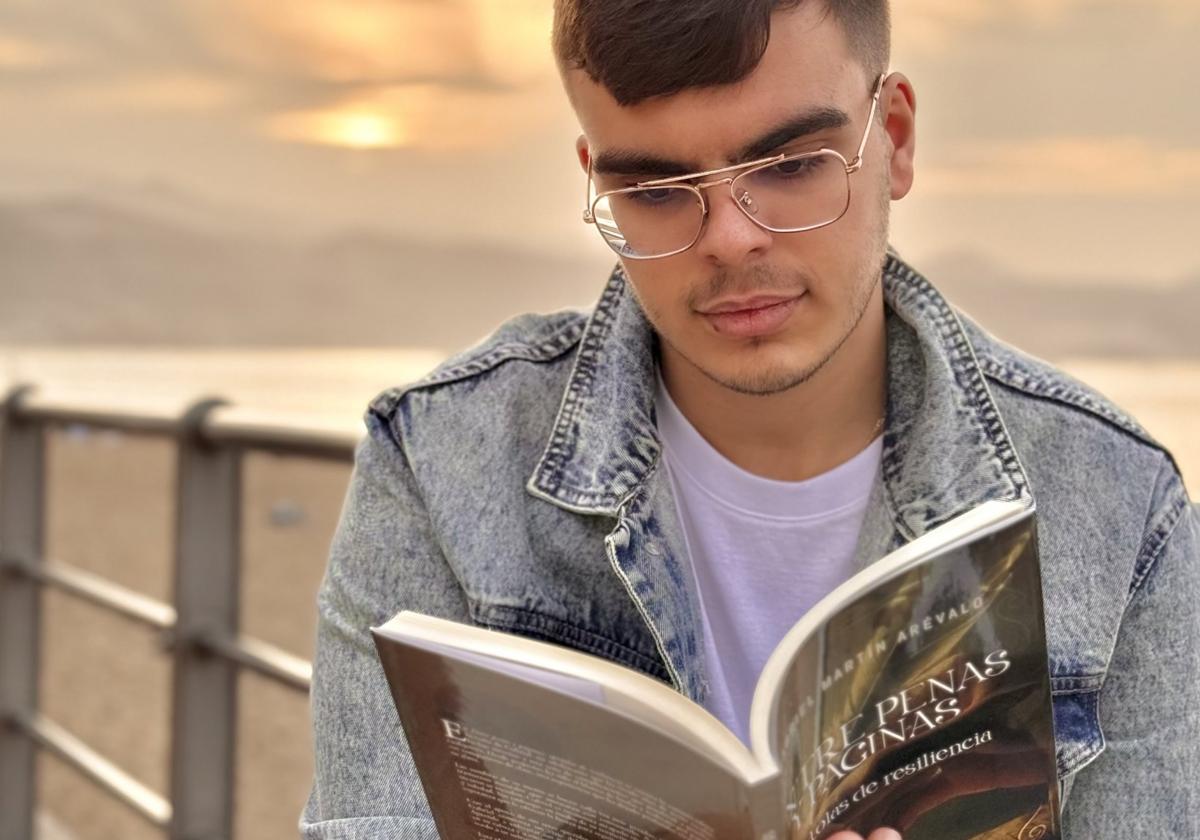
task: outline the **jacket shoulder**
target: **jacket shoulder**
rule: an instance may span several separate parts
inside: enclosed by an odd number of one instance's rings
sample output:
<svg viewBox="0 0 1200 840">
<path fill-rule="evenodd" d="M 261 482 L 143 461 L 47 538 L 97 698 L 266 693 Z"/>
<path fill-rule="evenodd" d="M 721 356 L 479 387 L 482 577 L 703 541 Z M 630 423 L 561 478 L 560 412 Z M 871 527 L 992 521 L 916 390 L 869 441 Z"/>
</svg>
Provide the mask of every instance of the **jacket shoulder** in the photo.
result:
<svg viewBox="0 0 1200 840">
<path fill-rule="evenodd" d="M 526 314 L 515 317 L 503 324 L 478 344 L 449 358 L 419 380 L 387 389 L 371 400 L 369 411 L 387 418 L 392 417 L 403 402 L 414 394 L 436 391 L 457 383 L 471 383 L 511 363 L 527 363 L 537 366 L 557 361 L 568 355 L 578 344 L 587 323 L 588 312 L 579 310 L 565 310 L 549 314 Z"/>
<path fill-rule="evenodd" d="M 1128 413 L 1092 387 L 1080 381 L 1048 362 L 1020 350 L 990 334 L 959 310 L 958 315 L 966 329 L 982 372 L 989 381 L 1031 400 L 1035 400 L 1092 418 L 1123 436 L 1164 452 L 1165 448 Z"/>
</svg>

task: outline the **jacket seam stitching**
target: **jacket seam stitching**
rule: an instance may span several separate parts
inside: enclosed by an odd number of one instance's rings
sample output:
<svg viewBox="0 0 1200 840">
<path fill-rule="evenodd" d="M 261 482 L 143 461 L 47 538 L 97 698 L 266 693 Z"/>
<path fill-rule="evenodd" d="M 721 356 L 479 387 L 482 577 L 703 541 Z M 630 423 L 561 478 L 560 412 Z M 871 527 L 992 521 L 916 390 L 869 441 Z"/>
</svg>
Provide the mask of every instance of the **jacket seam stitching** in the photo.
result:
<svg viewBox="0 0 1200 840">
<path fill-rule="evenodd" d="M 476 617 L 481 624 L 496 626 L 523 627 L 548 633 L 558 630 L 567 630 L 573 641 L 583 645 L 591 652 L 612 656 L 614 651 L 624 652 L 630 660 L 646 666 L 646 671 L 662 671 L 662 663 L 652 657 L 622 643 L 567 621 L 526 608 L 506 605 L 493 605 L 489 608 L 500 614 L 507 613 L 522 617 L 528 621 L 515 621 L 507 625 L 501 622 L 490 621 L 478 615 Z"/>
<path fill-rule="evenodd" d="M 980 364 L 988 378 L 1008 389 L 1085 413 L 1161 451 L 1163 447 L 1142 428 L 1128 418 L 1079 392 L 1072 386 L 1047 386 L 1029 384 L 1033 381 L 1025 376 L 1014 377 L 1011 371 L 1002 367 L 994 360 L 984 358 Z"/>
<path fill-rule="evenodd" d="M 618 283 L 623 281 L 623 275 L 619 269 L 613 273 L 591 316 L 583 328 L 578 340 L 579 346 L 574 366 L 568 380 L 548 444 L 534 471 L 534 488 L 546 493 L 558 493 L 561 489 L 561 471 L 570 429 L 574 424 L 586 393 L 590 391 L 594 382 L 599 347 L 612 328 L 612 317 L 617 297 Z M 604 494 L 572 491 L 571 498 L 578 503 L 602 501 Z"/>
<path fill-rule="evenodd" d="M 934 329 L 950 350 L 955 377 L 963 386 L 979 416 L 990 443 L 1003 468 L 1004 476 L 1018 494 L 1028 490 L 1022 466 L 1007 436 L 987 385 L 981 362 L 972 348 L 960 321 L 942 297 L 929 293 L 932 287 L 915 269 L 894 259 L 889 267 L 894 276 L 903 281 L 917 299 L 917 305 L 932 311 Z M 965 358 L 974 360 L 974 372 L 962 363 Z M 888 479 L 893 478 L 898 465 L 893 464 Z M 951 322 L 958 325 L 958 330 L 951 329 Z"/>
<path fill-rule="evenodd" d="M 1144 583 L 1156 566 L 1165 548 L 1189 505 L 1187 498 L 1181 495 L 1175 499 L 1171 507 L 1156 526 L 1148 531 L 1140 547 L 1126 603 L 1127 608 L 1141 590 Z"/>
<path fill-rule="evenodd" d="M 584 328 L 584 322 L 573 319 L 544 338 L 536 342 L 509 341 L 483 349 L 478 355 L 470 357 L 448 368 L 436 370 L 420 380 L 390 389 L 372 402 L 369 408 L 386 417 L 392 415 L 400 401 L 410 393 L 462 381 L 491 371 L 510 361 L 524 361 L 536 363 L 551 362 L 569 352 L 578 342 Z"/>
<path fill-rule="evenodd" d="M 1104 678 L 1104 674 L 1092 674 L 1084 676 L 1056 677 L 1051 677 L 1052 695 L 1059 696 L 1085 694 L 1097 692 L 1101 690 Z"/>
<path fill-rule="evenodd" d="M 686 688 L 683 678 L 672 659 L 660 629 L 649 612 L 641 595 L 634 586 L 625 569 L 617 560 L 614 539 L 616 532 L 622 528 L 629 532 L 627 520 L 636 504 L 640 487 L 635 487 L 623 499 L 618 509 L 618 527 L 605 538 L 606 553 L 610 566 L 614 572 L 620 578 L 636 608 L 641 615 L 655 644 L 672 685 L 680 692 L 685 692 Z M 656 457 L 650 471 L 651 476 L 657 469 L 660 459 Z"/>
<path fill-rule="evenodd" d="M 482 354 L 439 372 L 413 384 L 413 388 L 444 384 L 485 372 L 509 360 L 540 361 L 552 360 L 570 349 L 576 339 L 572 338 L 564 340 L 565 336 L 582 328 L 577 322 L 565 325 L 549 337 L 537 343 L 509 342 L 495 346 Z"/>
</svg>

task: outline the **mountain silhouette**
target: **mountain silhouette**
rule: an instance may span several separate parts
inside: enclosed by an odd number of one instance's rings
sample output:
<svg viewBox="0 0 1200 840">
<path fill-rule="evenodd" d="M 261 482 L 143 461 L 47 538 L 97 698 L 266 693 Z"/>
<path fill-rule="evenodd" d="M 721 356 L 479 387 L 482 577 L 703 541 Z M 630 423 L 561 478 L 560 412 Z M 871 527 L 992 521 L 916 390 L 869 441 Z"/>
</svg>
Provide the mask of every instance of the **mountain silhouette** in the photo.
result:
<svg viewBox="0 0 1200 840">
<path fill-rule="evenodd" d="M 489 245 L 449 244 L 368 231 L 319 235 L 286 230 L 275 236 L 261 219 L 244 222 L 221 210 L 189 209 L 185 196 L 149 193 L 125 202 L 78 195 L 0 203 L 0 344 L 227 346 L 421 346 L 449 351 L 475 342 L 506 317 L 520 312 L 589 306 L 603 286 L 612 263 L 604 254 L 587 253 L 575 259 Z M 1195 312 L 1200 312 L 1200 275 L 1172 285 L 1138 282 L 1138 278 L 1042 278 L 1025 276 L 975 254 L 961 253 L 935 258 L 917 266 L 955 303 L 998 336 L 1043 357 L 1097 356 L 1147 358 L 1200 358 Z M 169 209 L 159 211 L 147 197 L 169 201 Z"/>
</svg>

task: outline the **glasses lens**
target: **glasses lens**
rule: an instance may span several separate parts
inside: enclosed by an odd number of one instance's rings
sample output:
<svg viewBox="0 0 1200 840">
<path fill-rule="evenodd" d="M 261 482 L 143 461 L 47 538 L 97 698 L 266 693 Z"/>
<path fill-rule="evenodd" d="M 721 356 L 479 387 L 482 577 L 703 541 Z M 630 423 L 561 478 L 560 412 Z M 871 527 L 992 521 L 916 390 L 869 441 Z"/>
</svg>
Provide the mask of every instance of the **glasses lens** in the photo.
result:
<svg viewBox="0 0 1200 840">
<path fill-rule="evenodd" d="M 778 163 L 753 169 L 739 175 L 732 183 L 733 194 L 745 212 L 767 229 L 777 232 L 795 232 L 824 226 L 840 219 L 848 209 L 850 196 L 849 179 L 844 159 L 834 153 L 820 152 L 784 159 Z"/>
<path fill-rule="evenodd" d="M 667 255 L 685 249 L 694 242 L 701 229 L 704 218 L 703 206 L 695 191 L 681 185 L 634 189 L 600 197 L 594 204 L 593 213 L 597 227 L 611 248 L 622 256 L 635 259 L 644 259 Z"/>
</svg>

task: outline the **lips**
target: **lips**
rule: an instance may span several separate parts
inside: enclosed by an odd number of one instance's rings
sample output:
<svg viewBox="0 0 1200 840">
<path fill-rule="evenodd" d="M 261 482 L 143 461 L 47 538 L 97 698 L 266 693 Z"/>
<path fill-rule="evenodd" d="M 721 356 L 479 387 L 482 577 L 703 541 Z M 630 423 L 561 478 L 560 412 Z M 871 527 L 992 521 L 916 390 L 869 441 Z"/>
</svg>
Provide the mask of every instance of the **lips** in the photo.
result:
<svg viewBox="0 0 1200 840">
<path fill-rule="evenodd" d="M 703 314 L 709 315 L 751 311 L 768 307 L 798 297 L 796 294 L 775 294 L 771 295 L 755 295 L 723 300 L 702 310 Z"/>
<path fill-rule="evenodd" d="M 735 338 L 749 338 L 765 336 L 780 330 L 803 300 L 806 293 L 796 295 L 758 295 L 720 301 L 700 313 L 718 333 Z"/>
</svg>

